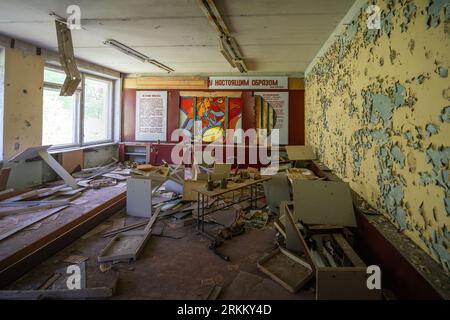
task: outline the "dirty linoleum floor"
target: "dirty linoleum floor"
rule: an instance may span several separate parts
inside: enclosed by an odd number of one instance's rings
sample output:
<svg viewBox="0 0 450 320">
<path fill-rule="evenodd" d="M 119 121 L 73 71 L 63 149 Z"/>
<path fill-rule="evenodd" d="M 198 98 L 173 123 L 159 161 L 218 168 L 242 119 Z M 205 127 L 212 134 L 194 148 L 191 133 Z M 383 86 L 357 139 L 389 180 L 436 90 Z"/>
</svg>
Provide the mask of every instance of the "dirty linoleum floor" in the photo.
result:
<svg viewBox="0 0 450 320">
<path fill-rule="evenodd" d="M 223 287 L 218 299 L 312 299 L 314 294 L 308 286 L 297 294 L 290 293 L 257 269 L 256 262 L 265 253 L 275 249 L 275 232 L 271 224 L 262 229 L 247 229 L 245 233 L 230 240 L 226 240 L 218 250 L 231 258 L 229 262 L 223 260 L 208 249 L 210 241 L 195 232 L 195 224 L 187 226 L 168 219 L 158 221 L 154 228 L 153 235 L 145 247 L 137 261 L 113 264 L 109 271 L 101 272 L 97 260 L 98 255 L 111 239 L 99 236 L 102 232 L 117 228 L 117 222 L 123 222 L 124 216 L 121 212 L 98 226 L 89 233 L 52 257 L 12 284 L 9 289 L 36 289 L 55 273 L 66 268 L 70 264 L 62 261 L 70 255 L 79 255 L 87 257 L 86 266 L 86 287 L 110 286 L 118 278 L 116 290 L 113 299 L 205 299 L 215 283 Z M 127 226 L 140 221 L 130 217 L 125 217 Z M 209 224 L 207 228 L 217 228 L 217 225 Z"/>
</svg>

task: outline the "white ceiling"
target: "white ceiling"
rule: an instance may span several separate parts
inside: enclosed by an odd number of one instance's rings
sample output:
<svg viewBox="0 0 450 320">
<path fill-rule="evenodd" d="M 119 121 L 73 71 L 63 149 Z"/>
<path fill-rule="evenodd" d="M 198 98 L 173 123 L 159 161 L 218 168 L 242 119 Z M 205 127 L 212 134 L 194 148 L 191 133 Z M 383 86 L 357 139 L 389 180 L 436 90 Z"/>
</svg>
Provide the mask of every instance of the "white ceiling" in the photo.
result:
<svg viewBox="0 0 450 320">
<path fill-rule="evenodd" d="M 125 73 L 166 73 L 152 65 L 140 62 L 103 44 L 104 40 L 111 38 L 121 42 L 174 69 L 176 74 L 226 74 L 238 71 L 230 66 L 219 52 L 216 32 L 206 18 L 195 0 L 18 0 L 0 0 L 0 33 L 12 37 L 32 43 L 43 48 L 57 50 L 56 32 L 53 18 L 48 14 L 52 11 L 67 18 L 66 9 L 69 5 L 78 4 L 81 9 L 82 26 L 87 30 L 72 30 L 73 45 L 76 57 Z M 241 49 L 250 72 L 271 74 L 280 73 L 302 73 L 352 5 L 355 0 L 215 0 L 216 4 L 222 14 L 224 20 Z"/>
</svg>

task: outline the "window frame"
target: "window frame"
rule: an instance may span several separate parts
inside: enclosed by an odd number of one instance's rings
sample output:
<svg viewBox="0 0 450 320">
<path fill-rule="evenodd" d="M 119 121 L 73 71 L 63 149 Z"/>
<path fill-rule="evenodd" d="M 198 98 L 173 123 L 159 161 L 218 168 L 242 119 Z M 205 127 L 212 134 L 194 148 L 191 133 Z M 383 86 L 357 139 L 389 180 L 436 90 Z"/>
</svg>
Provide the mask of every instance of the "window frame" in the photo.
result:
<svg viewBox="0 0 450 320">
<path fill-rule="evenodd" d="M 81 76 L 81 80 L 79 88 L 77 88 L 76 93 L 78 95 L 77 100 L 74 124 L 76 139 L 76 143 L 60 144 L 52 145 L 49 150 L 56 150 L 89 147 L 106 144 L 114 142 L 115 102 L 115 83 L 117 80 L 101 76 L 87 72 L 80 72 Z M 86 78 L 102 81 L 108 83 L 109 91 L 108 119 L 107 130 L 108 128 L 107 139 L 85 142 L 84 139 L 84 121 L 85 99 L 85 92 Z M 42 89 L 61 90 L 62 84 L 47 82 L 44 79 L 44 85 Z M 45 64 L 44 70 L 50 70 L 63 73 L 65 75 L 63 69 L 57 66 Z"/>
</svg>

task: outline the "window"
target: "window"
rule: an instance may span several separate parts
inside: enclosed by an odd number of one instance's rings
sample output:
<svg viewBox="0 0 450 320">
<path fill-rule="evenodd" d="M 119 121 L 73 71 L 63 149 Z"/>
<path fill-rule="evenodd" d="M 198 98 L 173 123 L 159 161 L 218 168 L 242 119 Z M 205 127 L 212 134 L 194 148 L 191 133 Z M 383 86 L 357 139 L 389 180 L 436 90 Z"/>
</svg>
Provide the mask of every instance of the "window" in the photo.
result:
<svg viewBox="0 0 450 320">
<path fill-rule="evenodd" d="M 3 129 L 4 109 L 4 83 L 5 53 L 5 49 L 1 47 L 0 48 L 0 160 L 4 159 L 3 158 Z"/>
<path fill-rule="evenodd" d="M 107 81 L 86 77 L 85 82 L 85 92 L 84 115 L 84 141 L 89 142 L 103 141 L 111 139 L 111 115 L 112 111 L 111 104 L 111 100 L 112 85 L 110 81 Z"/>
<path fill-rule="evenodd" d="M 73 96 L 67 97 L 59 95 L 61 88 L 66 76 L 63 71 L 53 68 L 45 68 L 44 73 L 43 134 L 43 145 L 53 145 L 53 147 L 70 147 L 107 142 L 112 141 L 113 107 L 112 109 L 113 84 L 112 80 L 96 77 L 86 74 L 82 74 L 82 80 L 80 85 L 76 92 Z"/>
<path fill-rule="evenodd" d="M 77 114 L 79 102 L 79 94 L 78 92 L 69 97 L 59 96 L 60 90 L 58 89 L 46 87 L 44 91 L 43 104 L 43 128 L 42 145 L 68 145 L 77 144 L 78 140 L 77 133 Z"/>
</svg>

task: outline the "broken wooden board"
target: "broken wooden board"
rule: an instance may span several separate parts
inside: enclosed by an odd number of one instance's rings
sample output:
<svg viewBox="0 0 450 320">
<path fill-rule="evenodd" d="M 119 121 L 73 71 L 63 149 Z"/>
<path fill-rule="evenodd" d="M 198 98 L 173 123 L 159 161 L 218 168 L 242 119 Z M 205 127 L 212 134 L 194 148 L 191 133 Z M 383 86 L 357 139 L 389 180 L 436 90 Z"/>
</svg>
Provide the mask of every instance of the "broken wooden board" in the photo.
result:
<svg viewBox="0 0 450 320">
<path fill-rule="evenodd" d="M 32 147 L 26 149 L 9 159 L 9 161 L 23 161 L 32 159 L 40 157 L 39 156 L 39 152 L 42 151 L 47 151 L 51 146 L 52 145 L 48 145 L 44 146 Z"/>
<path fill-rule="evenodd" d="M 68 205 L 71 203 L 67 200 L 42 200 L 40 201 L 4 201 L 0 202 L 0 207 L 23 207 L 34 206 L 50 204 L 58 205 Z"/>
<path fill-rule="evenodd" d="M 102 251 L 98 257 L 98 262 L 104 263 L 105 262 L 130 261 L 135 261 L 151 236 L 152 228 L 159 214 L 160 210 L 159 207 L 154 214 L 153 214 L 144 231 L 130 231 L 118 234 L 111 241 Z"/>
<path fill-rule="evenodd" d="M 295 215 L 303 222 L 307 224 L 322 224 L 352 227 L 357 227 L 356 222 L 350 189 L 347 183 L 332 181 L 306 181 L 298 180 L 293 182 L 293 198 L 295 211 Z"/>
<path fill-rule="evenodd" d="M 47 150 L 51 146 L 41 146 L 39 147 L 34 147 L 28 148 L 21 153 L 13 157 L 10 161 L 20 161 L 32 159 L 37 157 L 41 157 L 47 164 L 49 166 L 70 186 L 74 189 L 78 188 L 76 180 L 56 161 L 54 157 L 49 154 Z"/>
<path fill-rule="evenodd" d="M 56 281 L 61 277 L 61 274 L 59 273 L 54 273 L 51 277 L 47 278 L 46 281 L 39 286 L 38 290 L 46 290 L 51 287 L 54 283 Z"/>
<path fill-rule="evenodd" d="M 20 201 L 38 198 L 47 197 L 52 195 L 58 192 L 62 189 L 67 187 L 64 185 L 60 185 L 55 187 L 42 188 L 28 191 L 14 196 L 6 199 L 3 201 L 6 202 Z"/>
<path fill-rule="evenodd" d="M 27 221 L 23 224 L 17 227 L 7 231 L 0 234 L 0 241 L 5 239 L 10 236 L 30 226 L 33 224 L 45 219 L 49 217 L 58 212 L 59 212 L 68 207 L 69 206 L 63 206 L 58 208 L 50 210 L 49 212 L 41 216 L 34 218 L 31 219 Z"/>
<path fill-rule="evenodd" d="M 273 252 L 262 257 L 257 263 L 258 268 L 276 282 L 281 285 L 290 292 L 295 293 L 303 287 L 313 276 L 313 271 L 311 266 L 300 258 L 287 250 L 280 247 L 273 251 Z"/>
<path fill-rule="evenodd" d="M 75 264 L 78 264 L 86 261 L 90 258 L 88 257 L 77 255 L 71 255 L 61 260 L 64 262 Z"/>
<path fill-rule="evenodd" d="M 292 211 L 292 207 L 291 202 L 282 202 L 282 213 L 285 217 L 285 221 L 286 243 L 286 248 L 290 251 L 300 254 L 304 254 L 309 263 L 314 270 L 315 267 L 310 252 L 306 243 L 294 219 L 294 215 Z"/>
<path fill-rule="evenodd" d="M 65 206 L 67 207 L 67 203 L 66 205 L 58 203 L 52 203 L 48 204 L 45 204 L 41 205 L 24 207 L 6 210 L 0 210 L 0 217 L 4 217 L 9 215 L 26 213 L 31 212 L 40 211 L 58 207 Z"/>
<path fill-rule="evenodd" d="M 307 146 L 295 145 L 297 146 L 287 146 L 289 145 L 285 146 L 288 156 L 289 160 L 293 161 L 300 160 L 312 160 L 316 159 L 316 157 L 311 147 Z"/>
</svg>

